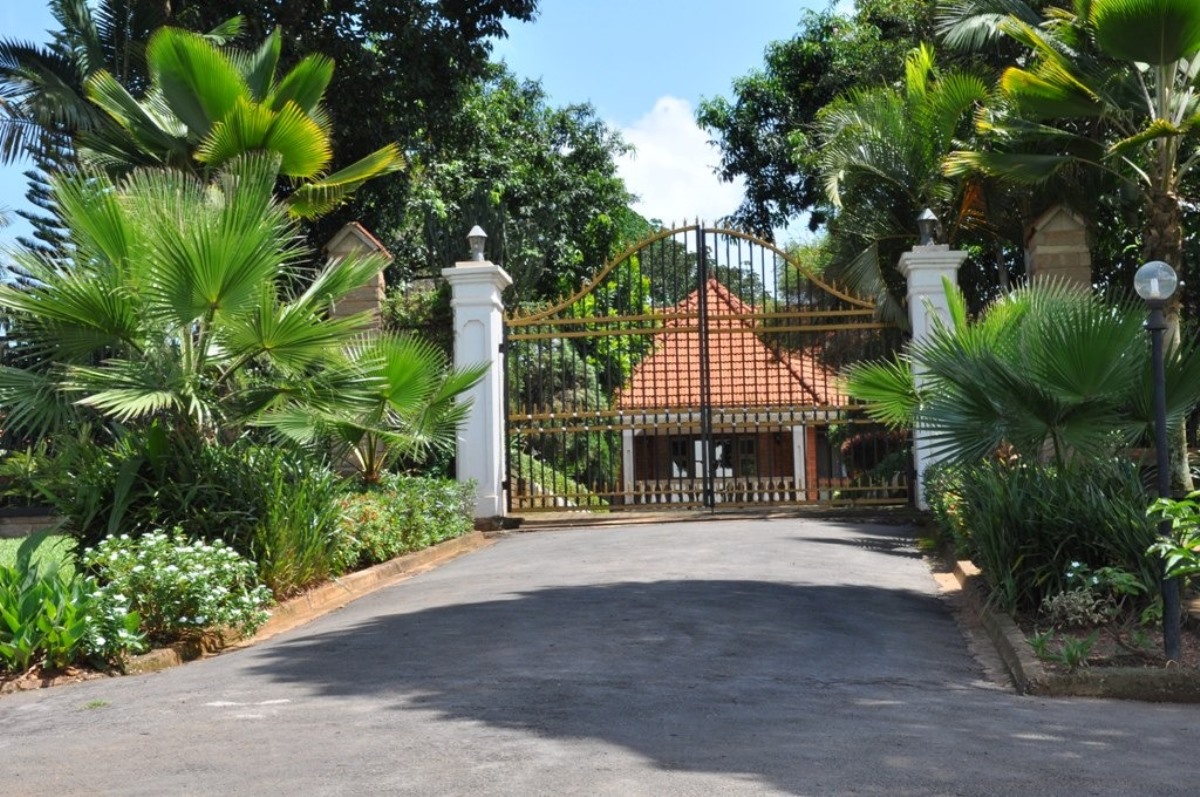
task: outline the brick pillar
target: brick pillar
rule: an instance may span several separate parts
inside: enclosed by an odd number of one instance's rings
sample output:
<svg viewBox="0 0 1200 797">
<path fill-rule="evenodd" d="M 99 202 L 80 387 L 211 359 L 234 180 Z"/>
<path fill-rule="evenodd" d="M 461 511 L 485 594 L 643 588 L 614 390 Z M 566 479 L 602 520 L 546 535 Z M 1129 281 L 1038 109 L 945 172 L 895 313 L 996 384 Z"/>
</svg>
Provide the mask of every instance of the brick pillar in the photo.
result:
<svg viewBox="0 0 1200 797">
<path fill-rule="evenodd" d="M 908 282 L 908 306 L 914 343 L 930 337 L 934 329 L 934 317 L 940 317 L 943 322 L 949 323 L 949 311 L 945 291 L 945 281 L 956 287 L 958 270 L 967 256 L 967 252 L 950 250 L 948 246 L 936 244 L 916 247 L 900 256 L 899 269 Z M 916 473 L 913 495 L 916 506 L 921 509 L 928 509 L 924 494 L 924 476 L 927 469 L 941 459 L 932 452 L 927 433 L 919 426 L 913 429 L 913 454 Z M 925 374 L 917 368 L 914 375 L 918 388 L 924 383 Z"/>
<path fill-rule="evenodd" d="M 385 297 L 385 279 L 381 270 L 369 282 L 350 292 L 333 306 L 331 314 L 335 319 L 364 312 L 369 313 L 371 319 L 367 326 L 371 332 L 378 332 L 382 327 L 382 310 Z M 381 253 L 391 260 L 392 256 L 379 240 L 356 221 L 342 227 L 324 248 L 328 259 L 333 260 L 356 254 Z"/>
<path fill-rule="evenodd" d="M 1030 281 L 1053 279 L 1086 288 L 1092 287 L 1091 259 L 1085 223 L 1081 218 L 1062 205 L 1055 205 L 1044 213 L 1030 226 L 1027 236 L 1026 255 L 1027 271 Z"/>
</svg>

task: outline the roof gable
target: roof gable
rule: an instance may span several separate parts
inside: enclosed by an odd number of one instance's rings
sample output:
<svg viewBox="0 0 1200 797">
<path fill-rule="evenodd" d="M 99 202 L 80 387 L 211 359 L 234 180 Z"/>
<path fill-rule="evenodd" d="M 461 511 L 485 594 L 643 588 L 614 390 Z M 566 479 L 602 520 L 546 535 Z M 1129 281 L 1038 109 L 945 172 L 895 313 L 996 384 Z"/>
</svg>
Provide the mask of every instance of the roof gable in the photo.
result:
<svg viewBox="0 0 1200 797">
<path fill-rule="evenodd" d="M 794 406 L 830 406 L 846 402 L 836 374 L 811 356 L 772 348 L 757 336 L 752 320 L 744 317 L 756 311 L 714 278 L 706 283 L 703 298 L 709 309 L 709 393 L 712 406 L 724 408 Z M 665 320 L 664 330 L 655 335 L 654 350 L 636 365 L 628 383 L 617 395 L 616 404 L 619 409 L 685 409 L 701 405 L 700 365 L 701 361 L 701 341 L 695 318 L 702 300 L 699 288 L 672 308 L 669 313 L 693 316 Z"/>
</svg>

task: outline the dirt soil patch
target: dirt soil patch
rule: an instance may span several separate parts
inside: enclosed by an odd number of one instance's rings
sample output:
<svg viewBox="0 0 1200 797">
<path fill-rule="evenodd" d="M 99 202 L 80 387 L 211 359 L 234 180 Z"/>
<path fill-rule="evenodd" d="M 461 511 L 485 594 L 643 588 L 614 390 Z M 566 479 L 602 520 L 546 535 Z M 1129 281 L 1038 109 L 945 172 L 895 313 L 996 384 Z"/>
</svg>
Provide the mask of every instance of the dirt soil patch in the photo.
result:
<svg viewBox="0 0 1200 797">
<path fill-rule="evenodd" d="M 1200 676 L 1200 638 L 1193 624 L 1184 625 L 1181 638 L 1181 657 L 1173 662 L 1165 657 L 1161 627 L 1129 627 L 1125 625 L 1114 625 L 1089 628 L 1065 628 L 1049 629 L 1030 620 L 1018 618 L 1018 625 L 1046 670 L 1055 674 L 1068 674 L 1081 669 L 1098 670 L 1106 668 L 1143 668 L 1152 670 L 1173 669 L 1192 671 Z"/>
<path fill-rule="evenodd" d="M 111 677 L 120 673 L 97 670 L 85 667 L 72 667 L 61 670 L 53 670 L 37 666 L 24 673 L 0 676 L 0 695 L 22 691 L 46 688 L 101 678 Z"/>
</svg>

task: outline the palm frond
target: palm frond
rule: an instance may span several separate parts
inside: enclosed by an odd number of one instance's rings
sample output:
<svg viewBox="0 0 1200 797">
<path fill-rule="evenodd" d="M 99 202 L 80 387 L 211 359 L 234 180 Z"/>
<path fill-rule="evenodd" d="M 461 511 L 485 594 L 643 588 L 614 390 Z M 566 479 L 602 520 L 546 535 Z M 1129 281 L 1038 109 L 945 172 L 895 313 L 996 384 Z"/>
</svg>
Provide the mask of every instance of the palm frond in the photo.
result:
<svg viewBox="0 0 1200 797">
<path fill-rule="evenodd" d="M 404 161 L 401 152 L 395 144 L 389 144 L 349 166 L 322 179 L 301 186 L 288 198 L 292 214 L 302 218 L 310 218 L 324 213 L 341 203 L 359 186 L 369 180 L 402 169 Z"/>
<path fill-rule="evenodd" d="M 856 399 L 866 403 L 866 412 L 871 418 L 894 428 L 912 428 L 922 399 L 914 379 L 911 364 L 907 359 L 898 358 L 886 361 L 854 364 L 845 373 L 845 386 L 848 393 Z"/>
<path fill-rule="evenodd" d="M 208 134 L 213 123 L 229 114 L 239 98 L 248 96 L 249 90 L 241 74 L 213 43 L 202 36 L 177 28 L 163 27 L 153 35 L 147 46 L 147 58 L 155 85 L 160 89 L 168 106 L 174 114 L 186 124 L 193 137 L 198 140 Z"/>
<path fill-rule="evenodd" d="M 33 437 L 42 437 L 67 426 L 69 421 L 75 414 L 70 401 L 62 392 L 57 378 L 53 373 L 29 369 L 21 369 L 0 365 L 0 410 L 3 414 L 6 429 L 25 433 Z"/>
<path fill-rule="evenodd" d="M 289 102 L 294 103 L 306 113 L 313 114 L 332 78 L 334 66 L 332 59 L 320 54 L 310 54 L 297 63 L 273 88 L 265 101 L 272 110 L 279 111 Z"/>
<path fill-rule="evenodd" d="M 1200 6 L 1192 0 L 1108 0 L 1095 4 L 1091 22 L 1095 28 L 1097 42 L 1104 51 L 1116 58 L 1127 61 L 1163 65 L 1193 56 L 1200 50 Z"/>
<path fill-rule="evenodd" d="M 935 17 L 936 29 L 942 41 L 953 49 L 976 51 L 994 42 L 1003 35 L 1001 24 L 1012 15 L 1031 25 L 1037 25 L 1040 20 L 1036 12 L 1026 3 L 1021 0 L 959 0 L 939 4 Z"/>
</svg>

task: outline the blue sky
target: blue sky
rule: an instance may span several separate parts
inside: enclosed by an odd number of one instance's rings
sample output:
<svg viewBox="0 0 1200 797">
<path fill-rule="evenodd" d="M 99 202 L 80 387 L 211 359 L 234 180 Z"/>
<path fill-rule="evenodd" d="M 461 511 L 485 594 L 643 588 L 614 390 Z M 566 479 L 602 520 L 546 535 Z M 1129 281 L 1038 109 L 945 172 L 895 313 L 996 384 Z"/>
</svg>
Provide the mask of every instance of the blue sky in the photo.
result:
<svg viewBox="0 0 1200 797">
<path fill-rule="evenodd" d="M 729 94 L 732 80 L 761 65 L 767 43 L 794 35 L 804 8 L 825 8 L 827 0 L 746 0 L 732 4 L 725 0 L 541 0 L 541 10 L 535 22 L 511 25 L 509 39 L 498 42 L 494 51 L 520 76 L 542 80 L 554 104 L 592 102 L 600 115 L 638 149 L 636 154 L 621 161 L 621 171 L 632 191 L 641 197 L 638 209 L 645 215 L 667 221 L 697 217 L 713 220 L 731 211 L 740 201 L 740 186 L 719 183 L 711 173 L 718 156 L 693 120 L 699 99 Z M 0 37 L 42 42 L 53 21 L 43 0 L 0 1 Z M 25 208 L 23 166 L 0 168 L 0 207 Z M 0 231 L 0 243 L 27 231 L 23 221 Z"/>
</svg>

